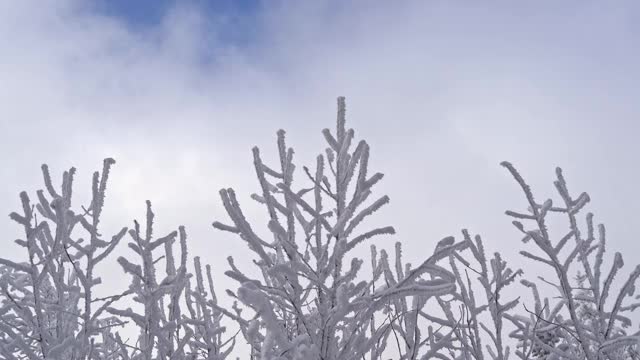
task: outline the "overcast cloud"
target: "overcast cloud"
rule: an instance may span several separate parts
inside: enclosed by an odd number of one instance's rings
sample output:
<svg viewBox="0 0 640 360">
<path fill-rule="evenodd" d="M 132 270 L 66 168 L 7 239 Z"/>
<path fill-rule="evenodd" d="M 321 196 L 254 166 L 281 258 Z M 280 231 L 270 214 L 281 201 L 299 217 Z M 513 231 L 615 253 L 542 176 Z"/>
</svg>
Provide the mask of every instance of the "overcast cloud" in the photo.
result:
<svg viewBox="0 0 640 360">
<path fill-rule="evenodd" d="M 621 251 L 631 263 L 638 263 L 640 247 L 635 226 L 640 207 L 640 173 L 637 164 L 640 105 L 639 7 L 637 2 L 545 1 L 532 3 L 496 2 L 472 5 L 441 1 L 332 1 L 306 2 L 264 2 L 251 19 L 251 39 L 237 43 L 220 36 L 230 20 L 223 14 L 203 13 L 195 2 L 170 7 L 158 25 L 136 27 L 83 1 L 0 1 L 0 215 L 19 208 L 18 192 L 41 189 L 40 163 L 48 163 L 55 175 L 72 166 L 78 167 L 77 199 L 86 199 L 92 171 L 99 169 L 104 156 L 116 158 L 104 216 L 104 228 L 113 231 L 144 215 L 144 200 L 152 199 L 161 233 L 183 224 L 188 228 L 191 250 L 213 266 L 222 288 L 231 284 L 223 277 L 227 256 L 245 254 L 243 242 L 211 229 L 212 220 L 226 220 L 218 195 L 219 188 L 233 186 L 245 204 L 258 188 L 252 169 L 251 147 L 258 144 L 273 162 L 276 130 L 283 127 L 300 163 L 307 165 L 324 146 L 320 130 L 334 125 L 336 96 L 347 96 L 348 122 L 372 147 L 371 169 L 387 175 L 378 191 L 389 194 L 392 202 L 375 221 L 396 225 L 397 237 L 378 240 L 380 247 L 403 241 L 408 258 L 416 262 L 430 252 L 436 241 L 465 227 L 484 236 L 488 249 L 503 251 L 507 259 L 518 260 L 519 236 L 503 213 L 507 209 L 524 209 L 525 203 L 514 182 L 498 164 L 503 160 L 513 161 L 541 198 L 553 195 L 554 168 L 562 165 L 573 192 L 589 191 L 597 220 L 607 224 L 610 247 Z M 12 242 L 21 230 L 6 217 L 0 222 L 2 254 L 19 255 L 19 249 Z M 250 213 L 260 221 L 261 212 Z"/>
</svg>

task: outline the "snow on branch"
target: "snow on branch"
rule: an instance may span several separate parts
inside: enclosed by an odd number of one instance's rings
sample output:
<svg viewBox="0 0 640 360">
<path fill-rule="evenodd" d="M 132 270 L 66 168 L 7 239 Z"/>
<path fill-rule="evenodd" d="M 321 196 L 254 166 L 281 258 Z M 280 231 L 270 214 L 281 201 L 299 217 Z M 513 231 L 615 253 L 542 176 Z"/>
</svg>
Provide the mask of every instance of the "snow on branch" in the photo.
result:
<svg viewBox="0 0 640 360">
<path fill-rule="evenodd" d="M 220 294 L 204 255 L 190 257 L 186 230 L 182 225 L 158 237 L 155 212 L 147 200 L 143 221 L 109 230 L 102 219 L 113 159 L 107 158 L 91 178 L 88 204 L 76 206 L 74 192 L 75 167 L 63 172 L 61 178 L 53 178 L 48 165 L 41 165 L 44 187 L 33 196 L 21 191 L 18 210 L 8 215 L 24 232 L 15 242 L 24 255 L 16 259 L 0 258 L 0 358 L 14 360 L 66 359 L 89 360 L 225 360 L 235 351 L 245 360 L 339 360 L 424 359 L 503 360 L 513 359 L 638 360 L 640 333 L 634 312 L 640 307 L 640 296 L 636 293 L 640 264 L 626 275 L 621 252 L 607 252 L 607 233 L 604 225 L 594 223 L 594 214 L 585 212 L 592 198 L 585 192 L 573 194 L 560 167 L 556 171 L 553 185 L 558 197 L 540 200 L 513 164 L 502 163 L 524 194 L 524 207 L 506 211 L 519 238 L 513 241 L 521 247 L 518 265 L 527 270 L 534 264 L 550 271 L 551 277 L 514 267 L 503 254 L 486 250 L 484 238 L 465 229 L 457 236 L 446 236 L 429 248 L 407 250 L 398 240 L 390 250 L 373 242 L 396 233 L 394 226 L 384 223 L 390 196 L 373 194 L 384 175 L 370 170 L 371 146 L 347 126 L 345 98 L 338 99 L 335 129 L 321 131 L 326 144 L 310 166 L 297 166 L 284 129 L 276 133 L 276 157 L 271 165 L 257 146 L 251 150 L 258 190 L 249 197 L 265 209 L 263 222 L 249 222 L 244 201 L 231 187 L 219 191 L 228 220 L 213 222 L 213 228 L 233 234 L 248 248 L 250 256 L 240 262 L 229 256 L 226 275 L 236 287 Z M 130 284 L 105 295 L 102 280 L 113 274 L 102 265 L 115 264 Z M 367 261 L 355 255 L 367 244 L 371 253 Z M 420 255 L 416 264 L 407 263 L 406 251 Z M 234 305 L 225 307 L 225 295 Z M 567 225 L 557 230 L 560 218 Z M 245 353 L 235 345 L 247 345 Z"/>
</svg>

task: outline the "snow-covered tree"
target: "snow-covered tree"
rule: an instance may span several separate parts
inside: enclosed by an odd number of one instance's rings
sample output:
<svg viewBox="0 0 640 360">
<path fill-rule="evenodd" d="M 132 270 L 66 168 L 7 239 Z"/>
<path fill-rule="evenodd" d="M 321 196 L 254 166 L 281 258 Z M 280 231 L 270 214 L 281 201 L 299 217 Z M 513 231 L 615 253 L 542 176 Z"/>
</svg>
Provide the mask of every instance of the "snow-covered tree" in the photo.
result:
<svg viewBox="0 0 640 360">
<path fill-rule="evenodd" d="M 604 268 L 606 245 L 606 234 L 604 225 L 594 226 L 593 213 L 587 213 L 585 218 L 586 230 L 581 229 L 578 215 L 591 199 L 585 192 L 576 197 L 571 195 L 561 169 L 556 170 L 557 179 L 554 184 L 562 203 L 555 206 L 551 198 L 539 204 L 535 199 L 532 191 L 518 171 L 509 162 L 502 162 L 523 190 L 528 206 L 527 212 L 506 211 L 508 215 L 514 218 L 513 224 L 524 236 L 522 242 L 534 244 L 539 254 L 522 251 L 523 256 L 547 267 L 555 274 L 555 279 L 538 279 L 556 289 L 555 303 L 548 297 L 541 298 L 535 281 L 522 280 L 522 284 L 533 290 L 535 301 L 533 309 L 526 309 L 527 313 L 508 317 L 516 327 L 512 336 L 520 341 L 518 355 L 522 358 L 541 357 L 552 359 L 621 359 L 638 358 L 637 350 L 640 333 L 637 329 L 632 329 L 631 312 L 640 307 L 639 296 L 634 296 L 636 283 L 640 274 L 640 265 L 636 266 L 622 283 L 618 284 L 618 290 L 614 291 L 614 279 L 623 266 L 622 254 L 616 252 L 609 270 Z M 547 227 L 548 219 L 553 213 L 565 217 L 569 228 L 555 238 Z M 572 281 L 571 273 L 576 273 L 576 281 Z M 523 222 L 532 223 L 531 227 L 525 227 Z"/>
<path fill-rule="evenodd" d="M 79 211 L 72 210 L 72 193 L 75 168 L 64 172 L 60 190 L 55 189 L 47 166 L 43 164 L 42 169 L 46 191 L 40 189 L 37 193 L 37 201 L 34 206 L 26 192 L 21 192 L 22 214 L 11 213 L 10 217 L 24 228 L 24 239 L 19 239 L 15 242 L 25 249 L 27 261 L 17 263 L 7 259 L 0 259 L 0 264 L 5 266 L 4 273 L 0 279 L 0 287 L 3 293 L 0 323 L 0 354 L 8 359 L 72 358 L 76 359 L 95 358 L 112 358 L 101 343 L 95 343 L 95 337 L 101 334 L 104 329 L 123 324 L 117 319 L 104 316 L 105 307 L 97 305 L 115 300 L 117 296 L 106 299 L 94 298 L 94 288 L 102 282 L 94 272 L 95 267 L 109 255 L 124 236 L 126 227 L 119 231 L 109 240 L 105 240 L 99 231 L 100 217 L 103 207 L 107 182 L 113 159 L 105 159 L 102 173 L 94 172 L 91 203 Z M 77 232 L 84 232 L 84 236 L 79 236 Z"/>
<path fill-rule="evenodd" d="M 132 281 L 127 293 L 135 295 L 133 300 L 142 306 L 140 313 L 128 308 L 124 310 L 110 307 L 106 311 L 120 318 L 132 320 L 139 329 L 139 336 L 136 346 L 131 346 L 128 356 L 144 359 L 194 359 L 199 358 L 221 360 L 227 358 L 235 343 L 235 339 L 223 340 L 222 336 L 225 330 L 220 321 L 223 314 L 216 308 L 217 300 L 214 290 L 210 267 L 206 266 L 207 288 L 203 279 L 202 268 L 199 257 L 194 257 L 195 278 L 195 289 L 191 285 L 192 274 L 187 270 L 187 238 L 185 228 L 181 226 L 178 231 L 174 231 L 166 236 L 154 239 L 153 234 L 154 214 L 151 209 L 151 203 L 147 200 L 147 211 L 144 237 L 137 221 L 129 232 L 132 240 L 128 245 L 140 257 L 140 264 L 134 264 L 124 257 L 119 257 L 118 261 L 125 272 L 131 275 Z M 158 281 L 156 265 L 160 259 L 164 259 L 165 277 Z M 177 237 L 179 237 L 181 255 L 177 267 L 173 247 Z M 162 256 L 153 256 L 156 248 L 164 251 Z"/>
<path fill-rule="evenodd" d="M 374 187 L 384 176 L 369 171 L 370 146 L 364 141 L 355 142 L 355 131 L 346 127 L 344 98 L 339 98 L 336 130 L 322 130 L 328 148 L 316 158 L 315 166 L 296 171 L 293 150 L 286 145 L 284 131 L 277 132 L 277 161 L 274 167 L 263 162 L 259 148 L 253 148 L 254 165 L 260 191 L 251 197 L 267 211 L 263 225 L 248 220 L 233 189 L 222 189 L 220 194 L 229 219 L 212 226 L 239 236 L 253 254 L 253 262 L 236 262 L 230 256 L 228 276 L 239 285 L 226 293 L 236 302 L 229 309 L 220 305 L 209 265 L 202 266 L 200 257 L 189 259 L 186 229 L 180 226 L 165 236 L 155 236 L 152 206 L 147 201 L 144 225 L 135 220 L 131 228 L 123 227 L 108 236 L 100 224 L 112 159 L 105 160 L 101 171 L 93 174 L 89 205 L 73 206 L 74 167 L 63 173 L 61 187 L 55 188 L 47 166 L 43 164 L 44 190 L 36 191 L 35 201 L 25 192 L 20 193 L 21 211 L 9 214 L 24 230 L 24 237 L 15 241 L 25 254 L 21 260 L 0 258 L 0 358 L 12 360 L 66 359 L 89 360 L 221 360 L 229 358 L 238 339 L 225 333 L 227 325 L 236 326 L 251 350 L 243 358 L 266 360 L 447 359 L 482 360 L 532 359 L 619 360 L 638 359 L 640 332 L 632 314 L 640 307 L 640 297 L 634 290 L 640 276 L 640 265 L 618 280 L 623 264 L 622 254 L 607 255 L 605 226 L 595 225 L 593 214 L 581 215 L 590 198 L 585 192 L 575 198 L 569 191 L 561 169 L 557 169 L 555 185 L 560 200 L 538 202 L 520 173 L 509 162 L 502 163 L 525 194 L 526 211 L 506 211 L 525 244 L 522 257 L 537 267 L 547 267 L 551 278 L 510 266 L 498 251 L 488 256 L 482 238 L 464 229 L 459 237 L 450 236 L 438 241 L 417 266 L 405 262 L 400 241 L 391 252 L 370 243 L 377 237 L 394 235 L 394 227 L 364 228 L 370 217 L 390 201 L 386 195 L 374 196 Z M 127 238 L 129 255 L 118 257 L 117 262 L 131 280 L 129 287 L 104 297 L 98 265 L 112 260 L 122 240 Z M 369 242 L 370 256 L 367 263 L 353 254 Z M 550 229 L 551 217 L 565 218 L 567 229 Z M 512 294 L 524 290 L 531 294 L 531 300 Z M 138 335 L 128 340 L 123 332 Z"/>
<path fill-rule="evenodd" d="M 329 147 L 317 159 L 314 173 L 304 166 L 303 178 L 309 185 L 294 188 L 293 150 L 285 146 L 285 131 L 278 131 L 278 165 L 272 168 L 263 162 L 258 148 L 253 148 L 254 162 L 261 193 L 252 195 L 267 211 L 268 238 L 259 236 L 260 231 L 246 219 L 233 189 L 222 189 L 220 194 L 232 224 L 215 222 L 214 227 L 237 234 L 255 254 L 260 278 L 249 277 L 229 258 L 231 270 L 226 274 L 240 283 L 238 291 L 228 293 L 253 311 L 248 315 L 239 307 L 230 316 L 238 322 L 255 359 L 376 359 L 395 353 L 402 359 L 455 358 L 472 359 L 506 359 L 514 355 L 522 358 L 549 357 L 592 359 L 634 357 L 639 333 L 623 331 L 632 321 L 622 315 L 638 307 L 634 302 L 623 306 L 623 299 L 632 297 L 638 274 L 637 268 L 622 286 L 611 308 L 606 308 L 606 300 L 615 274 L 622 264 L 620 255 L 616 254 L 613 268 L 604 280 L 600 274 L 605 249 L 603 226 L 596 246 L 591 214 L 587 216 L 588 238 L 582 239 L 575 216 L 588 200 L 586 193 L 574 200 L 570 197 L 559 169 L 556 186 L 564 203 L 564 207 L 553 207 L 551 201 L 536 204 L 530 190 L 512 165 L 503 163 L 522 187 L 529 203 L 529 213 L 506 212 L 518 220 L 533 220 L 539 229 L 525 230 L 519 221 L 513 224 L 526 235 L 525 242 L 532 239 L 548 259 L 523 251 L 522 256 L 552 267 L 557 275 L 561 299 L 551 310 L 548 298 L 542 304 L 535 281 L 523 279 L 524 271 L 510 268 L 499 253 L 487 258 L 480 235 L 472 238 L 465 229 L 459 242 L 452 237 L 444 239 L 435 247 L 434 254 L 415 269 L 402 262 L 402 247 L 396 244 L 395 264 L 391 266 L 387 253 L 372 247 L 372 276 L 358 274 L 363 261 L 348 255 L 355 247 L 377 235 L 394 233 L 392 226 L 356 233 L 362 221 L 389 201 L 388 197 L 382 196 L 366 205 L 372 188 L 383 176 L 377 173 L 368 178 L 369 145 L 362 140 L 351 150 L 355 132 L 346 128 L 344 99 L 339 97 L 336 133 L 322 130 Z M 570 231 L 553 245 L 544 220 L 548 213 L 565 213 L 568 217 Z M 534 306 L 502 295 L 507 287 L 518 286 L 518 278 L 520 285 L 533 290 Z M 589 283 L 587 296 L 568 283 L 575 264 L 582 268 Z M 576 243 L 563 260 L 558 259 L 560 252 L 571 238 Z"/>
<path fill-rule="evenodd" d="M 123 292 L 103 297 L 96 297 L 96 288 L 102 281 L 96 273 L 96 266 L 108 258 L 127 232 L 125 226 L 107 241 L 99 228 L 109 173 L 114 161 L 106 158 L 101 173 L 94 172 L 90 205 L 75 211 L 72 207 L 72 193 L 75 168 L 63 172 L 61 190 L 55 190 L 47 165 L 42 166 L 47 196 L 43 190 L 37 192 L 38 201 L 34 206 L 26 192 L 21 192 L 22 214 L 11 213 L 10 217 L 24 228 L 25 236 L 15 242 L 25 249 L 27 261 L 17 262 L 0 257 L 0 358 L 7 359 L 217 359 L 225 359 L 233 345 L 233 339 L 229 342 L 223 341 L 220 321 L 222 314 L 214 309 L 216 303 L 209 267 L 207 271 L 209 289 L 205 288 L 199 259 L 195 257 L 196 289 L 190 289 L 187 267 L 186 234 L 183 227 L 165 237 L 152 239 L 153 217 L 150 203 L 147 203 L 147 225 L 142 237 L 138 222 L 129 233 L 133 241 L 128 245 L 140 258 L 141 265 L 137 265 L 122 257 L 117 260 L 125 271 L 132 276 L 132 285 Z M 128 323 L 139 329 L 140 336 L 135 343 L 124 342 L 117 330 Z M 143 314 L 128 309 L 122 311 L 111 306 L 132 296 L 143 307 Z M 158 283 L 156 276 L 156 265 L 160 258 L 154 257 L 153 251 L 161 245 L 164 250 L 163 259 L 167 276 Z M 177 267 L 173 256 L 173 245 L 178 234 L 180 239 L 181 258 Z"/>
<path fill-rule="evenodd" d="M 421 304 L 432 298 L 439 299 L 456 291 L 455 275 L 438 264 L 456 251 L 467 246 L 466 240 L 456 243 L 450 237 L 441 242 L 430 257 L 417 267 L 398 268 L 393 276 L 385 251 L 378 260 L 374 251 L 372 259 L 373 275 L 358 276 L 364 260 L 351 256 L 353 249 L 379 235 L 394 234 L 392 226 L 360 230 L 363 221 L 390 201 L 386 195 L 371 200 L 373 187 L 384 177 L 381 173 L 369 174 L 369 146 L 363 139 L 354 145 L 354 131 L 346 127 L 344 98 L 339 98 L 336 131 L 322 130 L 328 146 L 323 154 L 317 156 L 314 170 L 303 167 L 302 177 L 308 185 L 294 188 L 295 165 L 293 149 L 286 147 L 284 130 L 277 133 L 279 160 L 274 168 L 265 164 L 257 147 L 253 149 L 254 164 L 261 191 L 251 197 L 263 205 L 268 214 L 266 225 L 270 238 L 262 238 L 246 218 L 233 189 L 222 189 L 220 194 L 232 224 L 215 222 L 213 227 L 238 234 L 257 258 L 254 263 L 262 274 L 260 278 L 251 278 L 240 270 L 232 258 L 228 258 L 231 270 L 225 273 L 241 286 L 230 294 L 252 310 L 252 315 L 246 315 L 239 309 L 233 314 L 252 349 L 252 359 L 343 359 L 382 358 L 389 337 L 400 319 L 409 322 L 407 299 L 412 298 L 415 304 Z M 430 347 L 438 349 L 449 345 L 431 342 Z M 391 309 L 397 310 L 392 316 Z"/>
</svg>

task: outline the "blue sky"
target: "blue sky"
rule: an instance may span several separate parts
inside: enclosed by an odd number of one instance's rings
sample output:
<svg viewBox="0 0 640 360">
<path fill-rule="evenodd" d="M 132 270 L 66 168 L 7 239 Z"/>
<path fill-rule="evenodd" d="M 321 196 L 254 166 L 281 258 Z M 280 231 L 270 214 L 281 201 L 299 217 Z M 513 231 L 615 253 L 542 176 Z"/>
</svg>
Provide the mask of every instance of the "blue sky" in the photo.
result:
<svg viewBox="0 0 640 360">
<path fill-rule="evenodd" d="M 144 32 L 159 26 L 172 11 L 179 7 L 187 5 L 196 9 L 204 18 L 208 19 L 208 25 L 215 29 L 217 41 L 235 46 L 246 47 L 257 41 L 260 33 L 260 23 L 259 14 L 263 9 L 262 0 L 192 0 L 186 1 L 164 0 L 141 0 L 137 1 L 115 0 L 99 0 L 89 4 L 93 11 L 114 18 L 126 25 L 133 31 Z"/>
<path fill-rule="evenodd" d="M 141 0 L 137 1 L 115 0 L 100 0 L 93 3 L 97 10 L 109 15 L 123 19 L 129 24 L 135 27 L 142 27 L 159 24 L 167 13 L 178 4 L 178 1 L 172 0 Z M 190 2 L 209 15 L 217 16 L 221 15 L 237 19 L 250 16 L 260 10 L 262 6 L 261 1 L 257 0 L 202 0 Z M 236 26 L 235 30 L 243 30 L 243 26 Z"/>
</svg>

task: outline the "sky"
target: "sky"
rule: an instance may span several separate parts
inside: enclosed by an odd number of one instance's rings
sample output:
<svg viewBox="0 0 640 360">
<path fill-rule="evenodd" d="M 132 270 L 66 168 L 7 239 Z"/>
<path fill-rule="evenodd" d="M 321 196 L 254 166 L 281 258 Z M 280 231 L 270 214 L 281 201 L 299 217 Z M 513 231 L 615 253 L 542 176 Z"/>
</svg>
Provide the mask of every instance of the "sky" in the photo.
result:
<svg viewBox="0 0 640 360">
<path fill-rule="evenodd" d="M 347 96 L 347 123 L 371 146 L 371 170 L 386 174 L 377 194 L 389 194 L 392 202 L 370 224 L 395 225 L 397 236 L 378 239 L 377 246 L 392 248 L 394 241 L 402 241 L 407 259 L 415 263 L 428 256 L 437 241 L 464 228 L 482 235 L 489 252 L 501 251 L 506 259 L 527 270 L 531 266 L 516 253 L 526 247 L 504 211 L 526 209 L 525 199 L 500 162 L 510 160 L 527 179 L 539 199 L 551 197 L 558 201 L 553 185 L 555 166 L 561 166 L 574 194 L 586 191 L 591 195 L 590 209 L 608 228 L 609 249 L 621 251 L 630 267 L 639 261 L 640 242 L 634 229 L 640 208 L 639 175 L 636 158 L 640 151 L 640 92 L 639 3 L 632 1 L 451 2 L 447 1 L 189 1 L 0 1 L 0 160 L 0 214 L 20 209 L 18 192 L 42 189 L 40 165 L 47 162 L 59 183 L 62 170 L 77 167 L 77 207 L 89 196 L 91 173 L 100 168 L 103 157 L 115 157 L 103 221 L 106 234 L 143 217 L 146 198 L 153 202 L 159 234 L 186 225 L 191 252 L 212 265 L 221 288 L 236 286 L 222 275 L 227 266 L 226 257 L 247 254 L 244 242 L 210 227 L 213 220 L 227 220 L 217 190 L 232 186 L 257 222 L 267 217 L 259 207 L 251 207 L 249 195 L 260 189 L 253 173 L 251 146 L 260 146 L 267 161 L 275 162 L 275 133 L 283 127 L 300 165 L 311 165 L 316 154 L 325 150 L 321 129 L 334 126 L 336 96 Z M 0 223 L 2 256 L 19 257 L 22 251 L 11 242 L 20 235 L 20 228 L 6 217 Z M 114 277 L 112 287 L 129 280 Z"/>
</svg>

